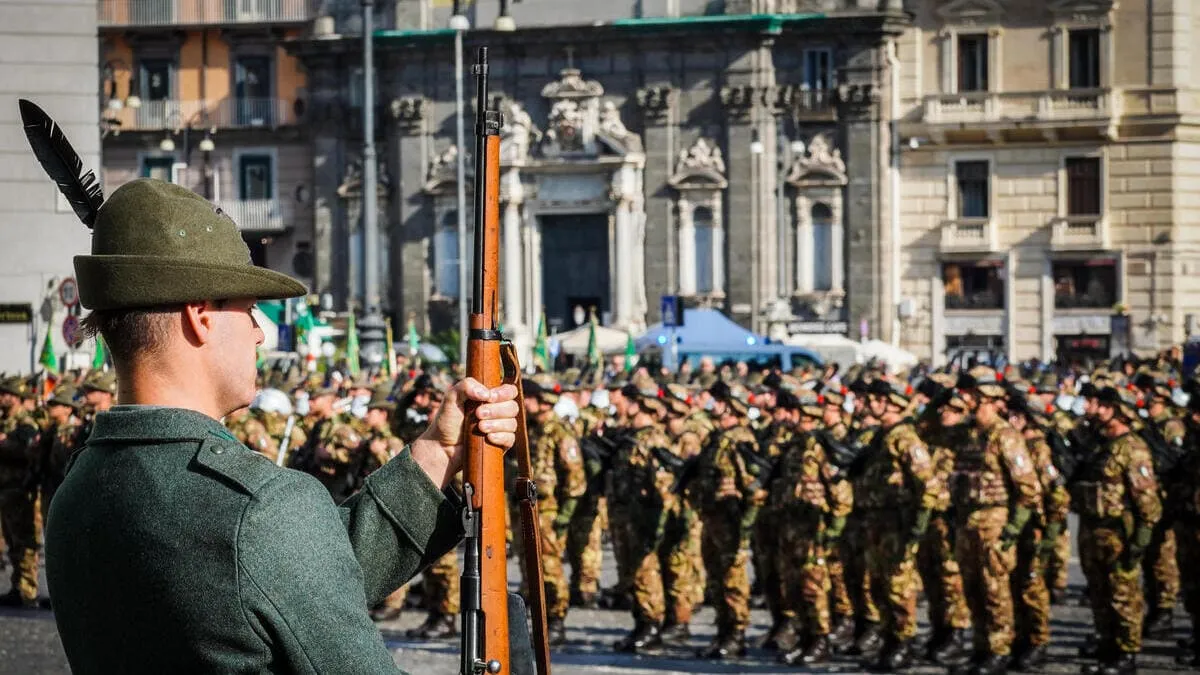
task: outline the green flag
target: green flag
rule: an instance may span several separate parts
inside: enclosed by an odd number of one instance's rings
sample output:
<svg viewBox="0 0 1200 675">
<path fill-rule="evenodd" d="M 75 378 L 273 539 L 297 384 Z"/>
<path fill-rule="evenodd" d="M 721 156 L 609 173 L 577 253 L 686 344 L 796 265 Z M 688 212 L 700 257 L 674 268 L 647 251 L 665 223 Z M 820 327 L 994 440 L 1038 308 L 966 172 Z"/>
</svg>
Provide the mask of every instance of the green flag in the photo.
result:
<svg viewBox="0 0 1200 675">
<path fill-rule="evenodd" d="M 58 360 L 54 348 L 52 338 L 52 331 L 48 327 L 39 360 L 39 362 L 49 374 L 57 375 L 59 371 Z"/>
<path fill-rule="evenodd" d="M 264 367 L 266 360 L 266 350 L 260 345 L 256 347 L 256 368 L 260 370 Z"/>
<path fill-rule="evenodd" d="M 590 312 L 588 337 L 587 358 L 588 365 L 597 371 L 603 371 L 603 359 L 598 346 L 597 337 L 597 321 L 594 308 Z"/>
<path fill-rule="evenodd" d="M 409 346 L 410 356 L 415 357 L 419 351 L 420 339 L 415 323 L 415 320 L 410 318 L 407 331 L 406 340 Z"/>
<path fill-rule="evenodd" d="M 347 365 L 349 373 L 352 378 L 357 378 L 360 372 L 360 362 L 359 343 L 355 323 L 355 317 L 352 311 L 348 319 L 346 353 Z"/>
<path fill-rule="evenodd" d="M 96 337 L 96 345 L 91 366 L 93 370 L 100 370 L 104 368 L 106 361 L 106 349 L 102 337 L 98 335 Z"/>
<path fill-rule="evenodd" d="M 632 331 L 627 336 L 627 341 L 625 349 L 625 353 L 624 364 L 626 373 L 631 373 L 634 369 L 637 359 L 637 353 Z"/>
<path fill-rule="evenodd" d="M 545 313 L 543 312 L 540 317 L 537 332 L 537 336 L 533 352 L 534 358 L 534 365 L 539 368 L 544 372 L 551 372 Z"/>
</svg>

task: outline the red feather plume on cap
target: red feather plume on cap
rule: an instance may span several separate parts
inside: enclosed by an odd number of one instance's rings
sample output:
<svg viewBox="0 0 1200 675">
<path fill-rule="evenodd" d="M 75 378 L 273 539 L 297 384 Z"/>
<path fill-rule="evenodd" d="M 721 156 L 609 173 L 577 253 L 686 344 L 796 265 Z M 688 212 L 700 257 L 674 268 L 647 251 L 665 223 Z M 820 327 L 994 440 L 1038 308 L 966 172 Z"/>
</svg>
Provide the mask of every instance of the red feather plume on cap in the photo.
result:
<svg viewBox="0 0 1200 675">
<path fill-rule="evenodd" d="M 693 402 L 693 398 L 690 394 L 685 398 L 685 403 L 689 404 L 690 406 Z"/>
<path fill-rule="evenodd" d="M 996 372 L 995 375 L 995 380 L 999 382 L 1004 380 L 1004 375 L 1000 372 Z"/>
<path fill-rule="evenodd" d="M 1037 391 L 1035 386 L 1032 385 L 1027 388 L 1027 393 L 1031 395 L 1035 394 Z"/>
<path fill-rule="evenodd" d="M 553 390 L 555 394 L 561 393 L 562 389 L 562 388 L 560 383 L 555 383 Z"/>
<path fill-rule="evenodd" d="M 825 401 L 825 398 L 823 394 L 819 394 L 817 398 L 818 405 L 824 405 Z"/>
<path fill-rule="evenodd" d="M 1054 412 L 1054 408 L 1053 404 L 1052 404 L 1047 403 L 1045 407 L 1045 413 L 1047 414 L 1051 414 Z"/>
<path fill-rule="evenodd" d="M 906 387 L 905 392 L 905 396 L 912 396 L 913 394 L 913 388 L 910 383 Z"/>
<path fill-rule="evenodd" d="M 662 398 L 664 397 L 664 393 L 662 389 L 660 387 L 657 392 L 657 396 L 658 398 Z"/>
<path fill-rule="evenodd" d="M 844 385 L 842 385 L 839 390 L 840 394 L 844 396 L 848 394 L 848 388 Z"/>
<path fill-rule="evenodd" d="M 1167 386 L 1172 389 L 1176 387 L 1177 383 L 1173 378 L 1167 380 Z"/>
</svg>

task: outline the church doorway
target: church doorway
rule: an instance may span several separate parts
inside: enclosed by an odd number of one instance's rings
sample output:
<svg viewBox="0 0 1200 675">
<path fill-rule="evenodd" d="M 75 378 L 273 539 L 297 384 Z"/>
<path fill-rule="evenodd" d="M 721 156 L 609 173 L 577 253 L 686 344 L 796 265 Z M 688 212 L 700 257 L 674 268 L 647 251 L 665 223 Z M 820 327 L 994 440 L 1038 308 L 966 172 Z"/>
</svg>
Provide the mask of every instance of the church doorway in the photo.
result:
<svg viewBox="0 0 1200 675">
<path fill-rule="evenodd" d="M 549 330 L 565 331 L 576 327 L 575 308 L 582 307 L 586 321 L 587 312 L 594 306 L 598 319 L 611 310 L 609 243 L 609 219 L 607 214 L 540 215 L 543 292 L 542 296 Z"/>
</svg>

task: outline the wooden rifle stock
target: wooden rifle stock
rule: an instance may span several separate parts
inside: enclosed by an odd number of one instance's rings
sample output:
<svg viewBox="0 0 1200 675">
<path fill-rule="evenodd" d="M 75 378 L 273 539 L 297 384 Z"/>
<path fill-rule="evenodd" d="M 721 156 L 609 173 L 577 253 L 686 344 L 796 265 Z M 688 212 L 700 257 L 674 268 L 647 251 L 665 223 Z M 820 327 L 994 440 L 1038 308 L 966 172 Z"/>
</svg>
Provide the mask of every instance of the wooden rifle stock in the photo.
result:
<svg viewBox="0 0 1200 675">
<path fill-rule="evenodd" d="M 466 534 L 461 590 L 462 622 L 462 650 L 461 675 L 493 673 L 508 675 L 549 675 L 549 654 L 536 502 L 522 401 L 519 395 L 518 434 L 514 449 L 518 461 L 517 496 L 521 518 L 521 542 L 525 547 L 525 575 L 531 596 L 533 637 L 530 641 L 524 602 L 508 593 L 506 549 L 506 509 L 504 452 L 473 429 L 474 405 L 468 408 L 466 460 L 464 466 L 464 497 L 463 523 Z M 480 47 L 474 73 L 477 78 L 478 117 L 476 127 L 474 218 L 474 273 L 468 326 L 467 375 L 492 388 L 506 382 L 520 387 L 520 367 L 512 344 L 504 340 L 498 328 L 499 206 L 499 167 L 501 114 L 488 101 L 487 47 Z"/>
</svg>

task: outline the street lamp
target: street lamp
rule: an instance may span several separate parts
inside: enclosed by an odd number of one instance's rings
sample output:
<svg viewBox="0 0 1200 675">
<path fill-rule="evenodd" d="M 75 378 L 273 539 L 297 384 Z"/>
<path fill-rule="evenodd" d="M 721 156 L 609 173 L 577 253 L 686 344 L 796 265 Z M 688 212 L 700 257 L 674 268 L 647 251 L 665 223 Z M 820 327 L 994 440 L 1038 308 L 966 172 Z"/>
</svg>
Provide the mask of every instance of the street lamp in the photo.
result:
<svg viewBox="0 0 1200 675">
<path fill-rule="evenodd" d="M 465 366 L 467 357 L 468 343 L 468 299 L 469 271 L 466 261 L 467 232 L 466 221 L 465 162 L 464 100 L 463 89 L 463 33 L 470 28 L 470 22 L 460 11 L 460 1 L 455 0 L 453 13 L 448 26 L 455 31 L 455 81 L 456 103 L 456 142 L 458 150 L 456 160 L 457 206 L 457 224 L 459 288 L 459 298 L 458 302 L 460 343 L 459 348 L 460 361 Z M 480 101 L 478 105 L 483 106 L 486 102 Z"/>
<path fill-rule="evenodd" d="M 761 160 L 765 151 L 765 147 L 757 127 L 752 130 L 752 137 L 749 147 L 752 157 L 751 165 L 750 184 L 752 193 L 750 222 L 752 261 L 751 286 L 751 331 L 757 333 L 759 329 L 758 323 L 760 308 L 760 262 L 761 254 L 759 240 L 760 214 L 762 207 L 762 198 L 760 193 L 761 167 Z"/>
<path fill-rule="evenodd" d="M 377 155 L 375 143 L 375 91 L 373 27 L 375 0 L 361 0 L 363 40 L 363 137 L 363 154 L 362 206 L 364 278 L 363 299 L 363 317 L 358 323 L 361 354 L 366 363 L 375 368 L 383 362 L 386 325 L 381 312 L 380 281 L 377 174 Z"/>
</svg>

